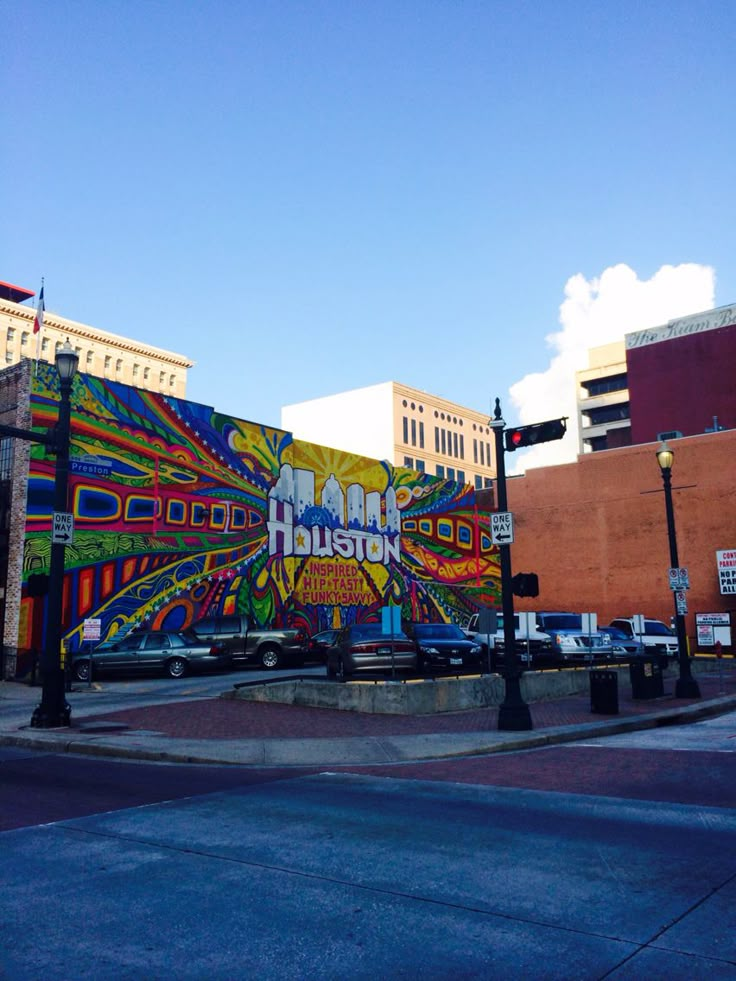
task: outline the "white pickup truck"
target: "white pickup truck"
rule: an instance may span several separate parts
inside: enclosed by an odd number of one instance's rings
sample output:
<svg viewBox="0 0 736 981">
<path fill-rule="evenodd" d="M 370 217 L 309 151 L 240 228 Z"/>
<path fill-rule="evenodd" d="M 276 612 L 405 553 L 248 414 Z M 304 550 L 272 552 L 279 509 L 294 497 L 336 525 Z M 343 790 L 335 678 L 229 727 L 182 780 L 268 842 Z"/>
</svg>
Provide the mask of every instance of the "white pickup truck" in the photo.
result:
<svg viewBox="0 0 736 981">
<path fill-rule="evenodd" d="M 526 619 L 514 614 L 514 620 L 516 647 L 516 651 L 523 663 L 530 666 L 535 663 L 550 662 L 554 660 L 554 653 L 550 636 L 535 629 L 526 632 Z M 469 638 L 481 645 L 485 657 L 488 652 L 488 643 L 489 637 L 487 633 L 479 631 L 479 613 L 471 616 L 464 631 Z M 495 660 L 503 660 L 505 645 L 503 614 L 499 611 L 497 615 L 497 629 L 495 633 L 490 635 L 491 646 L 495 652 Z"/>
</svg>

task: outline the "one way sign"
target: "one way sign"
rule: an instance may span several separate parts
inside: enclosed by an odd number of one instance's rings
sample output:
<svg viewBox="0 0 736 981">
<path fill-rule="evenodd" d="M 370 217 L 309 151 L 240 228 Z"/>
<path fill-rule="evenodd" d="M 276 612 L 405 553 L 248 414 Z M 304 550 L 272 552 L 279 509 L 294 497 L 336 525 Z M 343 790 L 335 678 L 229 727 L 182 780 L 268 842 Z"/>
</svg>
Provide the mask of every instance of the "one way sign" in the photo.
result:
<svg viewBox="0 0 736 981">
<path fill-rule="evenodd" d="M 491 535 L 493 544 L 498 545 L 507 545 L 513 543 L 514 539 L 513 518 L 513 513 L 509 512 L 499 512 L 491 514 Z"/>
<path fill-rule="evenodd" d="M 53 512 L 52 540 L 52 544 L 70 544 L 73 538 L 73 533 L 74 529 L 73 522 L 73 514 L 65 512 Z"/>
</svg>

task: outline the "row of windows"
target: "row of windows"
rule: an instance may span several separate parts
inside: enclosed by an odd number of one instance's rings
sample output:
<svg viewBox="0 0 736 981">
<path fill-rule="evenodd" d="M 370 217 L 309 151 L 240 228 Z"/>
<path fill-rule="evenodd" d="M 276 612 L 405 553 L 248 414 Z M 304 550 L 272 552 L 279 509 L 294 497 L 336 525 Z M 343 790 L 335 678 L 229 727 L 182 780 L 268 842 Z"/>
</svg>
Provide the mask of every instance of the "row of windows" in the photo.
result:
<svg viewBox="0 0 736 981">
<path fill-rule="evenodd" d="M 92 373 L 95 355 L 92 350 L 87 350 L 84 360 L 81 347 L 74 347 L 79 359 L 79 368 L 87 373 Z M 8 365 L 14 363 L 15 357 L 11 347 L 15 337 L 15 328 L 9 327 L 7 331 L 7 341 L 8 347 L 6 351 L 5 360 Z M 49 337 L 42 337 L 40 355 L 43 360 L 48 360 L 51 343 Z M 112 355 L 105 355 L 104 360 L 104 372 L 107 377 L 113 372 L 113 359 Z M 115 378 L 121 378 L 124 370 L 124 359 L 116 358 L 114 366 Z M 27 356 L 26 350 L 30 339 L 29 331 L 22 331 L 21 336 L 21 353 Z M 132 379 L 134 385 L 141 380 L 141 366 L 135 362 L 132 366 Z M 142 374 L 142 379 L 145 384 L 151 381 L 151 368 L 143 365 Z M 166 385 L 167 375 L 166 371 L 159 371 L 159 384 L 162 388 Z M 172 372 L 168 377 L 168 385 L 173 388 L 176 384 L 176 375 Z M 54 344 L 54 357 L 62 346 L 63 342 L 58 339 Z"/>
<path fill-rule="evenodd" d="M 603 378 L 590 380 L 582 382 L 582 386 L 586 389 L 588 396 L 591 397 L 611 392 L 625 390 L 628 384 L 626 373 L 621 373 Z"/>
<path fill-rule="evenodd" d="M 486 466 L 490 467 L 492 464 L 492 460 L 490 443 L 473 439 L 473 451 L 474 463 L 482 466 Z"/>
<path fill-rule="evenodd" d="M 439 455 L 454 457 L 458 459 L 465 460 L 464 434 L 440 427 L 435 427 L 434 436 L 434 451 Z M 404 416 L 402 420 L 402 426 L 403 444 L 425 449 L 424 429 L 424 422 Z M 489 442 L 473 438 L 473 460 L 476 465 L 492 467 L 491 446 Z"/>
<path fill-rule="evenodd" d="M 460 417 L 452 416 L 448 413 L 441 412 L 438 410 L 434 410 L 434 417 L 442 421 L 446 421 L 458 426 L 463 427 L 465 421 Z M 424 406 L 421 404 L 418 405 L 414 402 L 409 402 L 403 398 L 402 403 L 403 408 L 408 408 L 412 411 L 424 412 Z M 485 432 L 487 436 L 490 432 L 490 428 L 485 428 L 481 425 L 474 422 L 472 425 L 473 431 Z"/>
<path fill-rule="evenodd" d="M 404 416 L 402 420 L 403 436 L 403 441 L 405 445 L 419 446 L 420 450 L 424 448 L 424 422 L 420 420 L 417 427 L 417 419 L 409 419 Z M 409 436 L 409 431 L 411 431 L 411 439 Z"/>
<path fill-rule="evenodd" d="M 438 464 L 436 466 L 436 476 L 447 479 L 456 480 L 461 483 L 466 483 L 466 474 L 464 470 Z M 425 461 L 407 456 L 404 456 L 404 466 L 419 472 L 425 472 Z M 479 490 L 492 487 L 493 483 L 491 478 L 475 475 L 474 479 L 475 489 Z"/>
<path fill-rule="evenodd" d="M 465 455 L 464 448 L 464 435 L 439 427 L 435 427 L 435 452 L 443 455 L 452 456 L 457 458 L 464 459 Z"/>
<path fill-rule="evenodd" d="M 626 420 L 630 418 L 630 407 L 628 402 L 617 405 L 607 406 L 585 412 L 583 414 L 584 419 L 587 419 L 589 425 L 594 426 L 616 421 Z"/>
</svg>

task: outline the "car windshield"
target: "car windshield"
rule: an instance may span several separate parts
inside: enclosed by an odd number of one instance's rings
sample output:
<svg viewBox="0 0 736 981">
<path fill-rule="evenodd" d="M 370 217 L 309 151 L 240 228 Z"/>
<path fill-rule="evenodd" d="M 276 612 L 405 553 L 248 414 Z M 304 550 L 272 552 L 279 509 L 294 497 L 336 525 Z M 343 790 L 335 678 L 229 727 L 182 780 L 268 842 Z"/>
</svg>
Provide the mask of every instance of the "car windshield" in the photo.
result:
<svg viewBox="0 0 736 981">
<path fill-rule="evenodd" d="M 609 635 L 612 639 L 619 640 L 628 641 L 630 638 L 624 632 L 619 629 L 615 627 L 601 627 L 600 631 L 605 633 Z"/>
<path fill-rule="evenodd" d="M 674 636 L 673 631 L 668 628 L 665 624 L 658 621 L 646 620 L 645 623 L 645 633 L 649 635 L 662 636 Z"/>
<path fill-rule="evenodd" d="M 438 623 L 434 624 L 417 624 L 413 627 L 415 635 L 419 638 L 432 638 L 450 640 L 464 640 L 465 636 L 458 626 L 453 624 L 443 623 Z"/>
<path fill-rule="evenodd" d="M 546 614 L 544 617 L 544 629 L 563 630 L 578 630 L 582 629 L 582 625 L 581 616 L 576 614 Z"/>
<path fill-rule="evenodd" d="M 371 623 L 369 624 L 357 625 L 351 628 L 351 632 L 350 639 L 353 643 L 357 642 L 381 640 L 382 639 L 388 640 L 392 638 L 406 639 L 406 635 L 402 631 L 395 632 L 391 635 L 382 633 L 382 625 L 377 623 Z"/>
</svg>

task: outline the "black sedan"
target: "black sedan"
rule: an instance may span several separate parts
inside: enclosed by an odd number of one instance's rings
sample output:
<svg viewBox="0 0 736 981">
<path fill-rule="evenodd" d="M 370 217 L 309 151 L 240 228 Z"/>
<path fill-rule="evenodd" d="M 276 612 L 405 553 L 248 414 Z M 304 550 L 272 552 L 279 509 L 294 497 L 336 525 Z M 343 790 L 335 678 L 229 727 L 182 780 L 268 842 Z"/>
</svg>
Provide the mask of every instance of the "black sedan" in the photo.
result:
<svg viewBox="0 0 736 981">
<path fill-rule="evenodd" d="M 418 670 L 440 669 L 454 671 L 470 670 L 477 671 L 481 668 L 482 649 L 481 645 L 468 638 L 457 625 L 449 623 L 404 623 L 404 630 L 415 642 L 418 654 Z"/>
<path fill-rule="evenodd" d="M 118 641 L 106 641 L 91 652 L 79 651 L 72 654 L 72 672 L 79 681 L 87 681 L 93 676 L 105 673 L 136 674 L 164 672 L 173 678 L 181 678 L 189 672 L 228 668 L 232 667 L 232 658 L 219 645 L 199 641 L 192 633 L 164 631 L 143 631 L 130 634 Z"/>
</svg>

